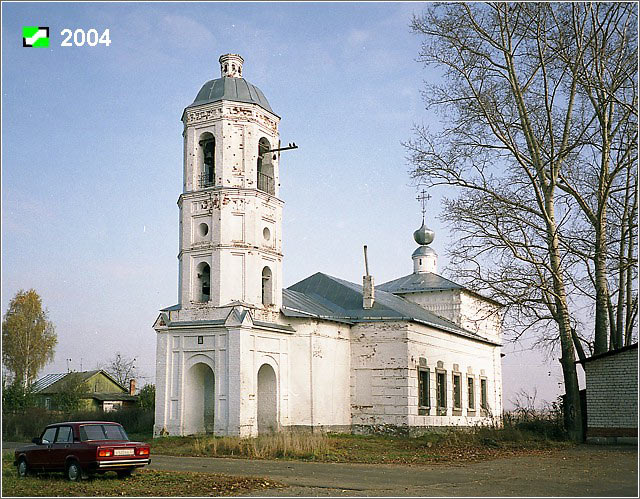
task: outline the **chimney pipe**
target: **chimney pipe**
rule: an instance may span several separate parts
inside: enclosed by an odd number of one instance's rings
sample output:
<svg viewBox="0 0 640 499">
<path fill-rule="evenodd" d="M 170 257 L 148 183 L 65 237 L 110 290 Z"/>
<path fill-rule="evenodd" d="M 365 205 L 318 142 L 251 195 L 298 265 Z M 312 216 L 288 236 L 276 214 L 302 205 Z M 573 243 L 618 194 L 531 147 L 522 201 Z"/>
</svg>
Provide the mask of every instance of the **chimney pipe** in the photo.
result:
<svg viewBox="0 0 640 499">
<path fill-rule="evenodd" d="M 131 379 L 129 383 L 129 394 L 131 395 L 135 395 L 136 386 L 136 382 L 135 379 Z"/>
<path fill-rule="evenodd" d="M 369 309 L 373 308 L 375 297 L 374 283 L 373 276 L 369 275 L 368 261 L 367 254 L 367 245 L 364 245 L 364 249 L 365 269 L 366 274 L 363 278 L 363 309 Z"/>
</svg>

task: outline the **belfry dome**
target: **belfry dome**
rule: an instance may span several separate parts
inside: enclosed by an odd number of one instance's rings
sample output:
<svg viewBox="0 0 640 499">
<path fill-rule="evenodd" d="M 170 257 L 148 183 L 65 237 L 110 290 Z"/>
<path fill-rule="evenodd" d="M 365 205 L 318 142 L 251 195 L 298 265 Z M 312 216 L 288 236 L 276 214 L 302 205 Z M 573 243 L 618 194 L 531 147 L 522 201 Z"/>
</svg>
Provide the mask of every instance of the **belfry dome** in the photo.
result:
<svg viewBox="0 0 640 499">
<path fill-rule="evenodd" d="M 269 103 L 261 90 L 256 86 L 250 83 L 242 77 L 242 65 L 243 61 L 242 57 L 236 54 L 226 54 L 221 56 L 219 61 L 221 65 L 221 77 L 213 80 L 208 81 L 202 86 L 195 99 L 187 108 L 220 101 L 226 100 L 257 105 L 270 112 L 275 114 L 271 108 Z"/>
</svg>

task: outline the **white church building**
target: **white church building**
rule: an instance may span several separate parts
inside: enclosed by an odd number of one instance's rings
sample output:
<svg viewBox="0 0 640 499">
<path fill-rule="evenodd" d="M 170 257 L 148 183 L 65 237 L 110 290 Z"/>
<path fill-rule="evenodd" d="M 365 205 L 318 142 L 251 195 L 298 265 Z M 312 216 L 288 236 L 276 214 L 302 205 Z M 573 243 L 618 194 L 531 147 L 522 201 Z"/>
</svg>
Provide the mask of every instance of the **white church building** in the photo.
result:
<svg viewBox="0 0 640 499">
<path fill-rule="evenodd" d="M 435 234 L 423 225 L 413 234 L 418 246 L 412 256 L 414 272 L 374 288 L 372 276 L 364 276 L 362 286 L 319 272 L 283 290 L 282 285 L 282 228 L 283 202 L 279 197 L 279 118 L 261 91 L 243 78 L 243 59 L 237 54 L 220 56 L 221 78 L 206 82 L 182 115 L 184 143 L 183 193 L 179 196 L 179 251 L 178 304 L 161 310 L 154 326 L 157 338 L 155 434 L 184 435 L 200 433 L 248 436 L 290 429 L 351 432 L 385 431 L 414 435 L 434 427 L 498 423 L 502 412 L 500 305 L 438 275 L 436 254 L 429 246 Z"/>
</svg>

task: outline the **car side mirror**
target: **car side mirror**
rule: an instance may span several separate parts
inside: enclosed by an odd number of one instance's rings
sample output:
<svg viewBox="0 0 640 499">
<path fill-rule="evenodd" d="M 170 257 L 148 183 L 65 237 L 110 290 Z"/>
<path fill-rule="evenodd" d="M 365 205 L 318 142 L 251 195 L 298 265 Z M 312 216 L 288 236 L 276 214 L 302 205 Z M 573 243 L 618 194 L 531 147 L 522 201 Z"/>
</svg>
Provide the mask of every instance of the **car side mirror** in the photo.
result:
<svg viewBox="0 0 640 499">
<path fill-rule="evenodd" d="M 41 441 L 39 437 L 35 437 L 32 439 L 32 443 L 40 445 L 41 443 Z"/>
</svg>

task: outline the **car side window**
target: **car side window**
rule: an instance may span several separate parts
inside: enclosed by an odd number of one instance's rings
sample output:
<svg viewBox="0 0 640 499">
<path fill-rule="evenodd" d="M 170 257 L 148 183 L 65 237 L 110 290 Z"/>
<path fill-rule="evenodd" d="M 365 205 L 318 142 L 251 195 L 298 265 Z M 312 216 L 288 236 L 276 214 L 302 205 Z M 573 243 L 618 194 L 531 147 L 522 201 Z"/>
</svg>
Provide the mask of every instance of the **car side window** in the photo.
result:
<svg viewBox="0 0 640 499">
<path fill-rule="evenodd" d="M 55 442 L 58 443 L 69 443 L 73 441 L 73 439 L 72 428 L 67 426 L 62 426 L 61 428 L 60 426 Z"/>
<path fill-rule="evenodd" d="M 80 433 L 82 441 L 93 440 L 104 440 L 105 436 L 102 425 L 84 425 L 80 427 Z"/>
<path fill-rule="evenodd" d="M 44 433 L 41 440 L 42 444 L 49 444 L 53 442 L 58 428 L 56 427 L 52 427 L 54 428 L 47 428 Z"/>
</svg>

